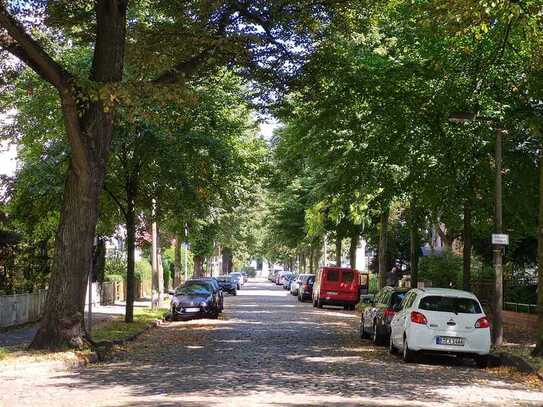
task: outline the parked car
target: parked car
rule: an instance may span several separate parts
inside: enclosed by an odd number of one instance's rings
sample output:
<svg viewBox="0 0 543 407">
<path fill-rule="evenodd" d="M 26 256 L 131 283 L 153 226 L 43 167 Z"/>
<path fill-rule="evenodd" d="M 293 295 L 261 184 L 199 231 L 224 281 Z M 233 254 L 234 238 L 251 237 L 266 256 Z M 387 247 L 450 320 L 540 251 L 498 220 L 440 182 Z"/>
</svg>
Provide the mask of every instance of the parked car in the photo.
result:
<svg viewBox="0 0 543 407">
<path fill-rule="evenodd" d="M 216 277 L 219 284 L 223 291 L 235 296 L 236 294 L 237 296 L 237 284 L 233 277 L 227 275 L 223 275 L 223 276 Z"/>
<path fill-rule="evenodd" d="M 290 286 L 290 290 L 291 295 L 296 296 L 298 295 L 298 291 L 300 283 L 303 278 L 303 276 L 306 274 L 300 274 L 291 282 Z"/>
<path fill-rule="evenodd" d="M 236 282 L 236 286 L 237 290 L 240 290 L 244 283 L 243 275 L 241 273 L 237 272 L 233 272 L 229 274 L 234 280 Z"/>
<path fill-rule="evenodd" d="M 284 271 L 280 273 L 279 272 L 279 277 L 276 284 L 282 286 L 284 285 L 287 279 L 289 279 L 292 274 L 292 272 L 288 271 Z"/>
<path fill-rule="evenodd" d="M 293 273 L 292 273 L 285 276 L 283 284 L 283 288 L 286 290 L 290 290 L 290 286 L 293 281 L 297 278 L 297 275 Z"/>
<path fill-rule="evenodd" d="M 360 276 L 358 271 L 350 268 L 328 267 L 321 267 L 317 275 L 313 288 L 313 305 L 320 308 L 324 305 L 337 305 L 342 306 L 346 309 L 353 309 L 359 300 L 360 292 Z"/>
<path fill-rule="evenodd" d="M 298 293 L 298 301 L 303 302 L 307 299 L 311 299 L 312 295 L 313 287 L 315 279 L 315 274 L 302 274 L 303 278 L 301 280 L 299 284 Z"/>
<path fill-rule="evenodd" d="M 170 291 L 173 297 L 171 301 L 171 318 L 174 320 L 186 320 L 194 318 L 200 318 L 204 317 L 217 318 L 220 312 L 219 307 L 219 298 L 211 282 L 200 280 L 188 280 L 185 284 L 174 291 Z"/>
<path fill-rule="evenodd" d="M 396 288 L 387 286 L 382 289 L 371 301 L 364 306 L 360 323 L 360 337 L 363 338 L 371 337 L 372 341 L 377 345 L 388 345 L 388 341 L 390 337 L 390 323 L 395 313 L 394 308 L 400 305 L 409 290 L 408 288 Z"/>
<path fill-rule="evenodd" d="M 223 312 L 222 311 L 224 307 L 224 295 L 221 287 L 218 281 L 215 277 L 202 277 L 197 279 L 189 280 L 190 281 L 206 281 L 212 284 L 214 292 L 215 292 L 218 298 L 219 304 L 219 312 Z"/>
<path fill-rule="evenodd" d="M 489 321 L 478 299 L 474 294 L 464 291 L 452 289 L 427 288 L 410 290 L 400 305 L 395 308 L 396 313 L 391 322 L 391 332 L 390 349 L 391 353 L 401 350 L 403 358 L 407 363 L 415 360 L 418 352 L 441 353 L 450 354 L 462 357 L 473 357 L 479 367 L 487 367 L 491 341 Z"/>
</svg>

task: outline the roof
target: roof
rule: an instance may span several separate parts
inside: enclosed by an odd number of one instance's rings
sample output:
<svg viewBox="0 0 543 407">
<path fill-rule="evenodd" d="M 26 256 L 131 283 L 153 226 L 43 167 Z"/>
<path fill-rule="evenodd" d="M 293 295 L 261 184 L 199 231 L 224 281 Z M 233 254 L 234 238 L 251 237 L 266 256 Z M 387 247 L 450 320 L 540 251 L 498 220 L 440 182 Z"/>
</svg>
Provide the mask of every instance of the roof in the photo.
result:
<svg viewBox="0 0 543 407">
<path fill-rule="evenodd" d="M 476 298 L 476 296 L 472 293 L 467 291 L 455 289 L 445 288 L 440 288 L 428 287 L 430 288 L 418 289 L 417 290 L 425 293 L 426 294 L 440 295 L 457 296 L 463 296 L 467 297 Z"/>
</svg>

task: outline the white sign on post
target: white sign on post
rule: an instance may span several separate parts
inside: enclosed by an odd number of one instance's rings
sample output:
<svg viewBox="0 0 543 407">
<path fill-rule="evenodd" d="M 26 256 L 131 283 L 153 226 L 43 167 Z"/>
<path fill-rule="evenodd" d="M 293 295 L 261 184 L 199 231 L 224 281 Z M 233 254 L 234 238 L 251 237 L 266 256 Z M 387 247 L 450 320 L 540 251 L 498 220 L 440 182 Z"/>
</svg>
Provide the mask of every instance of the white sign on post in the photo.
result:
<svg viewBox="0 0 543 407">
<path fill-rule="evenodd" d="M 492 234 L 492 244 L 495 245 L 508 245 L 509 243 L 509 235 L 505 234 Z"/>
</svg>

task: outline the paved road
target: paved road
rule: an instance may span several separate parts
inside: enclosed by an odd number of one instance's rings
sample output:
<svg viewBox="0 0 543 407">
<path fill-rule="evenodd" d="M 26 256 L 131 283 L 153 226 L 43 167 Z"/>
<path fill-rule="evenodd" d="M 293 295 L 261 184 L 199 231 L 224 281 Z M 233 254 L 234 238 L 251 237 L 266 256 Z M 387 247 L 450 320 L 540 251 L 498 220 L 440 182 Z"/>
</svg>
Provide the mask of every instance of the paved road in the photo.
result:
<svg viewBox="0 0 543 407">
<path fill-rule="evenodd" d="M 531 389 L 491 370 L 479 370 L 469 365 L 455 364 L 448 359 L 411 365 L 405 364 L 385 351 L 358 339 L 357 318 L 354 313 L 336 309 L 315 310 L 310 303 L 300 304 L 285 291 L 266 282 L 255 282 L 247 285 L 237 296 L 226 298 L 226 310 L 219 321 L 210 320 L 172 323 L 149 332 L 110 362 L 77 372 L 61 372 L 31 375 L 24 370 L 10 374 L 0 372 L 0 405 L 35 405 L 38 399 L 41 404 L 111 406 L 215 406 L 384 406 L 440 406 L 459 405 L 482 406 L 543 405 L 543 390 Z"/>
</svg>

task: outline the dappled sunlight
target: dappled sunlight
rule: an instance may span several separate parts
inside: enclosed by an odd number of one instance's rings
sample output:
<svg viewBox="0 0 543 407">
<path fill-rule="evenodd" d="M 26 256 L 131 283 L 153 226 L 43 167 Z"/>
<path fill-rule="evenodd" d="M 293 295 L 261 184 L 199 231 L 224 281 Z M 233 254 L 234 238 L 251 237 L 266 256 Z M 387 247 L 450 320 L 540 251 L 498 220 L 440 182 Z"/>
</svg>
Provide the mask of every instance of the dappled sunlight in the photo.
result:
<svg viewBox="0 0 543 407">
<path fill-rule="evenodd" d="M 276 295 L 255 299 L 248 296 L 232 297 L 218 320 L 197 320 L 165 324 L 145 334 L 137 341 L 128 345 L 126 351 L 118 353 L 111 362 L 97 365 L 90 369 L 65 374 L 54 379 L 54 386 L 69 389 L 72 399 L 81 393 L 115 394 L 116 403 L 106 398 L 96 405 L 117 406 L 153 406 L 157 405 L 198 407 L 219 406 L 383 406 L 488 405 L 486 401 L 499 405 L 508 405 L 515 398 L 518 403 L 543 404 L 543 393 L 526 389 L 510 380 L 501 380 L 492 373 L 465 366 L 453 358 L 423 359 L 418 364 L 406 364 L 382 347 L 376 347 L 358 338 L 358 315 L 352 312 L 329 309 L 314 309 L 310 303 L 299 303 L 294 296 Z M 273 287 L 270 291 L 282 294 L 285 290 Z M 487 397 L 487 390 L 493 391 L 493 397 Z M 256 292 L 249 288 L 246 293 Z"/>
<path fill-rule="evenodd" d="M 282 291 L 262 290 L 252 290 L 248 291 L 244 290 L 240 290 L 237 294 L 238 297 L 251 296 L 264 297 L 262 296 L 271 297 L 285 297 L 289 295 L 290 294 L 286 291 Z"/>
</svg>

